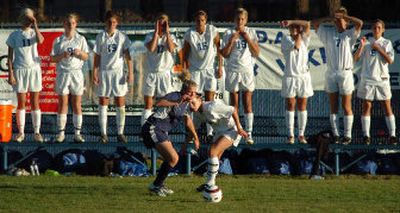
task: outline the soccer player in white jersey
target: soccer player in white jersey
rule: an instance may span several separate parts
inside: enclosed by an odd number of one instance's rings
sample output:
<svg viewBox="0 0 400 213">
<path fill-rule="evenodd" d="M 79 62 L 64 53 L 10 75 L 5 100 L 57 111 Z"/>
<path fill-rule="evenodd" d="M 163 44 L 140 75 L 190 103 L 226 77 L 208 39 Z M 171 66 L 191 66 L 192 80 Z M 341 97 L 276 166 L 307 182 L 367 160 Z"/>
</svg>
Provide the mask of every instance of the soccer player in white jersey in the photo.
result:
<svg viewBox="0 0 400 213">
<path fill-rule="evenodd" d="M 204 93 L 206 101 L 214 100 L 215 91 L 217 90 L 217 78 L 221 78 L 223 74 L 223 69 L 222 68 L 223 64 L 222 57 L 219 53 L 220 45 L 220 38 L 219 33 L 216 27 L 210 24 L 207 24 L 207 13 L 200 9 L 195 16 L 195 20 L 196 26 L 191 28 L 185 33 L 184 37 L 183 58 L 184 72 L 186 72 L 186 68 L 188 68 L 190 73 L 191 79 L 199 85 L 199 92 Z M 207 136 L 212 136 L 212 129 L 208 123 L 207 125 Z M 218 56 L 218 69 L 215 73 L 214 65 L 216 56 Z"/>
<path fill-rule="evenodd" d="M 295 107 L 297 101 L 298 115 L 298 128 L 299 132 L 298 139 L 300 143 L 307 144 L 304 134 L 307 121 L 307 98 L 313 95 L 313 90 L 311 82 L 311 78 L 308 65 L 308 48 L 310 40 L 310 22 L 302 20 L 285 20 L 281 22 L 282 27 L 288 27 L 291 35 L 285 35 L 282 40 L 281 49 L 286 62 L 285 64 L 284 75 L 282 81 L 282 89 L 281 93 L 282 97 L 286 98 L 286 123 L 288 130 L 288 143 L 293 144 L 295 140 L 294 135 L 294 129 Z"/>
<path fill-rule="evenodd" d="M 145 106 L 142 115 L 141 124 L 143 125 L 146 119 L 152 114 L 153 100 L 154 97 L 159 98 L 164 96 L 168 93 L 172 91 L 172 80 L 171 73 L 174 63 L 173 53 L 177 45 L 175 37 L 170 33 L 169 18 L 165 13 L 161 13 L 157 18 L 154 31 L 148 34 L 145 39 L 145 45 L 148 51 L 146 56 L 148 72 L 146 74 L 144 78 L 143 93 Z"/>
<path fill-rule="evenodd" d="M 208 189 L 212 189 L 216 187 L 215 181 L 219 168 L 219 160 L 226 149 L 232 146 L 237 147 L 242 137 L 247 138 L 248 136 L 247 132 L 242 129 L 239 118 L 237 108 L 225 104 L 220 100 L 203 102 L 200 96 L 193 99 L 190 103 L 192 109 L 199 112 L 203 121 L 211 124 L 215 133 L 213 139 L 213 141 L 210 147 L 209 153 L 206 183 L 201 185 L 197 188 L 197 191 L 202 191 Z"/>
<path fill-rule="evenodd" d="M 114 97 L 114 103 L 116 106 L 116 119 L 118 132 L 117 141 L 123 143 L 127 143 L 127 140 L 124 134 L 125 120 L 125 96 L 127 92 L 127 82 L 132 84 L 133 80 L 133 66 L 129 51 L 130 45 L 131 43 L 127 35 L 121 32 L 117 28 L 120 16 L 110 10 L 106 15 L 106 28 L 104 31 L 97 35 L 94 50 L 94 71 L 93 78 L 95 84 L 100 86 L 98 87 L 99 105 L 99 119 L 101 134 L 99 141 L 102 143 L 108 143 L 107 131 L 107 110 L 110 97 Z M 127 75 L 124 71 L 124 57 L 127 64 L 128 71 Z"/>
<path fill-rule="evenodd" d="M 376 100 L 381 102 L 383 109 L 384 107 L 386 124 L 389 131 L 390 136 L 389 140 L 390 144 L 397 144 L 396 129 L 395 117 L 392 111 L 391 102 L 392 93 L 391 93 L 389 69 L 388 65 L 393 63 L 394 59 L 394 50 L 391 41 L 383 37 L 383 34 L 385 30 L 385 25 L 383 21 L 378 19 L 373 22 L 372 31 L 373 36 L 367 40 L 365 37 L 362 38 L 358 49 L 354 55 L 356 61 L 360 59 L 362 60 L 361 80 L 358 88 L 357 97 L 363 99 L 362 128 L 364 136 L 363 140 L 365 144 L 370 144 L 371 141 L 370 136 L 371 110 L 372 106 L 372 101 Z"/>
<path fill-rule="evenodd" d="M 347 144 L 351 143 L 353 119 L 353 114 L 351 101 L 354 88 L 353 75 L 353 60 L 352 49 L 360 33 L 363 24 L 362 20 L 347 14 L 347 11 L 343 6 L 335 12 L 335 18 L 324 18 L 311 21 L 318 35 L 318 36 L 324 45 L 326 50 L 327 66 L 328 68 L 325 75 L 325 91 L 328 93 L 330 105 L 330 121 L 335 143 L 339 143 L 338 118 L 338 108 L 339 94 L 342 98 L 342 106 L 344 113 L 344 136 L 342 139 L 342 144 Z M 334 23 L 334 27 L 321 24 L 332 20 Z M 350 22 L 354 24 L 353 28 L 348 29 L 348 23 Z"/>
<path fill-rule="evenodd" d="M 57 125 L 59 132 L 56 136 L 55 141 L 60 143 L 64 141 L 65 137 L 65 127 L 67 122 L 68 104 L 68 97 L 71 95 L 73 114 L 73 122 L 75 130 L 74 142 L 80 143 L 84 142 L 84 139 L 80 133 L 82 124 L 82 117 L 81 100 L 85 88 L 84 83 L 84 77 L 82 72 L 82 68 L 84 61 L 88 60 L 88 46 L 85 37 L 76 32 L 76 28 L 80 17 L 76 14 L 72 13 L 66 16 L 63 24 L 64 26 L 64 34 L 55 39 L 51 53 L 52 61 L 57 63 L 56 91 L 58 95 L 58 104 Z"/>
<path fill-rule="evenodd" d="M 25 109 L 27 91 L 30 95 L 31 113 L 34 132 L 34 140 L 37 142 L 43 142 L 43 138 L 40 133 L 41 117 L 41 113 L 39 105 L 39 94 L 42 89 L 42 76 L 40 64 L 40 59 L 38 54 L 37 45 L 43 43 L 44 39 L 43 35 L 40 33 L 33 10 L 27 8 L 22 10 L 20 15 L 19 20 L 22 25 L 21 29 L 19 29 L 11 33 L 6 42 L 8 49 L 8 58 L 9 74 L 8 83 L 14 86 L 17 93 L 18 105 L 16 114 L 18 130 L 20 132 L 14 137 L 14 141 L 19 142 L 24 141 L 25 137 L 24 131 L 26 110 Z"/>
<path fill-rule="evenodd" d="M 226 59 L 225 67 L 226 69 L 226 90 L 230 92 L 230 102 L 238 111 L 239 101 L 239 92 L 242 91 L 242 96 L 245 114 L 244 118 L 245 124 L 245 129 L 249 136 L 247 140 L 247 144 L 253 144 L 252 134 L 254 117 L 252 109 L 252 94 L 255 88 L 254 65 L 254 58 L 259 56 L 259 52 L 258 39 L 254 30 L 251 29 L 246 26 L 248 19 L 248 12 L 242 8 L 236 10 L 235 19 L 235 27 L 227 30 L 223 38 L 223 43 L 221 53 Z"/>
</svg>

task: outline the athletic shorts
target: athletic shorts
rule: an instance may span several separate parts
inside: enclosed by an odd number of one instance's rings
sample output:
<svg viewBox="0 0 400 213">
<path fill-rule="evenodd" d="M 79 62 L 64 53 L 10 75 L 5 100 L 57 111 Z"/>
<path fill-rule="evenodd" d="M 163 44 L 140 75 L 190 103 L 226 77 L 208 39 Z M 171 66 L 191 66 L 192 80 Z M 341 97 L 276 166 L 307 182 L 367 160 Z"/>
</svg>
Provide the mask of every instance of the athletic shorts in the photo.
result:
<svg viewBox="0 0 400 213">
<path fill-rule="evenodd" d="M 142 126 L 141 135 L 142 136 L 144 145 L 149 149 L 154 148 L 157 143 L 161 143 L 167 141 L 171 141 L 170 136 L 169 138 L 168 132 L 163 131 L 158 129 L 152 124 L 148 122 L 144 122 L 146 123 Z"/>
<path fill-rule="evenodd" d="M 215 70 L 213 69 L 204 69 L 206 70 L 193 71 L 189 72 L 191 73 L 191 80 L 197 83 L 198 87 L 198 92 L 211 91 L 215 92 L 217 88 L 217 80 L 215 76 Z"/>
<path fill-rule="evenodd" d="M 282 81 L 282 88 L 281 93 L 282 97 L 287 98 L 296 98 L 294 97 L 303 98 L 307 98 L 313 96 L 314 92 L 313 91 L 310 74 L 309 73 L 305 74 L 305 75 L 297 77 L 284 77 Z"/>
<path fill-rule="evenodd" d="M 14 70 L 14 74 L 16 81 L 16 85 L 15 90 L 16 88 L 17 93 L 38 92 L 42 91 L 42 72 L 40 66 L 36 66 L 32 68 L 22 69 L 16 69 Z"/>
<path fill-rule="evenodd" d="M 252 66 L 245 69 L 238 71 L 231 71 L 227 69 L 225 83 L 225 87 L 228 92 L 248 91 L 253 92 L 255 89 L 255 79 L 253 70 Z"/>
<path fill-rule="evenodd" d="M 340 95 L 351 95 L 354 90 L 354 83 L 353 74 L 352 70 L 345 70 L 347 71 L 327 72 L 326 71 L 325 80 L 325 91 L 328 93 L 334 93 L 339 92 Z"/>
<path fill-rule="evenodd" d="M 100 71 L 100 81 L 98 89 L 98 96 L 101 97 L 124 97 L 127 93 L 128 90 L 127 85 L 127 77 L 123 70 L 119 69 L 120 70 Z"/>
<path fill-rule="evenodd" d="M 232 128 L 233 129 L 225 130 L 227 131 L 216 132 L 213 138 L 213 142 L 215 143 L 222 137 L 224 137 L 231 141 L 233 144 L 233 146 L 237 147 L 240 142 L 241 138 L 241 137 L 236 130 Z"/>
<path fill-rule="evenodd" d="M 57 72 L 56 81 L 56 93 L 59 95 L 66 95 L 70 94 L 73 95 L 82 96 L 85 88 L 84 83 L 84 78 L 83 74 L 81 70 L 73 70 L 75 71 L 65 72 Z"/>
<path fill-rule="evenodd" d="M 167 94 L 171 92 L 173 90 L 171 72 L 169 71 L 162 71 L 164 72 L 160 72 L 152 73 L 154 72 L 147 73 L 144 79 L 143 89 L 142 91 L 144 96 L 155 97 L 163 97 Z"/>
<path fill-rule="evenodd" d="M 389 80 L 385 80 L 381 82 L 373 83 L 368 83 L 362 80 L 358 86 L 357 97 L 366 100 L 373 101 L 375 100 L 380 101 L 389 100 L 392 98 L 392 94 Z"/>
</svg>

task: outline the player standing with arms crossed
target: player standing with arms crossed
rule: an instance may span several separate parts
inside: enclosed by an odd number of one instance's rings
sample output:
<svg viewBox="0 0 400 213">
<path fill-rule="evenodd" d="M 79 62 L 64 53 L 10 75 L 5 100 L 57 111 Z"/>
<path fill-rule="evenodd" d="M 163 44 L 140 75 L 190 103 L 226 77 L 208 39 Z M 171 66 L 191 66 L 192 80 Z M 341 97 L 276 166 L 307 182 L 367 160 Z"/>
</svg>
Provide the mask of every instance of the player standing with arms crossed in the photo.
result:
<svg viewBox="0 0 400 213">
<path fill-rule="evenodd" d="M 330 105 L 330 121 L 334 137 L 335 143 L 339 143 L 338 118 L 338 108 L 339 94 L 342 98 L 342 106 L 344 113 L 344 136 L 342 140 L 343 145 L 351 143 L 353 119 L 352 102 L 352 93 L 354 89 L 353 70 L 353 61 L 352 48 L 360 34 L 363 23 L 360 19 L 347 15 L 347 10 L 343 7 L 342 7 L 335 11 L 335 18 L 326 18 L 314 20 L 312 22 L 318 36 L 322 42 L 324 44 L 327 56 L 327 64 L 328 68 L 325 75 L 325 91 L 328 93 Z M 332 27 L 320 24 L 333 20 L 335 27 Z M 354 28 L 347 29 L 349 21 L 354 24 Z"/>
<path fill-rule="evenodd" d="M 94 69 L 93 80 L 96 85 L 99 85 L 98 91 L 99 101 L 99 120 L 101 132 L 101 136 L 99 140 L 102 143 L 108 143 L 107 130 L 107 110 L 110 97 L 114 97 L 114 102 L 116 106 L 116 119 L 118 131 L 117 141 L 123 143 L 127 143 L 127 140 L 124 134 L 125 120 L 125 96 L 128 90 L 127 83 L 132 84 L 133 80 L 133 66 L 129 51 L 130 45 L 131 43 L 128 37 L 117 29 L 119 18 L 117 14 L 109 10 L 106 15 L 106 30 L 97 35 L 94 50 Z M 124 57 L 127 64 L 128 71 L 127 76 L 124 72 Z"/>
<path fill-rule="evenodd" d="M 220 45 L 220 37 L 217 28 L 210 24 L 207 24 L 207 13 L 200 9 L 195 16 L 195 20 L 196 26 L 189 29 L 184 36 L 183 59 L 184 70 L 188 68 L 191 75 L 191 79 L 199 85 L 199 92 L 204 93 L 206 101 L 214 100 L 214 96 L 217 89 L 217 78 L 221 78 L 223 74 L 223 69 L 222 68 L 223 64 L 222 57 L 219 53 Z M 218 56 L 218 69 L 215 73 L 214 65 L 216 56 Z M 207 126 L 207 136 L 212 135 L 212 129 L 208 123 Z"/>
<path fill-rule="evenodd" d="M 40 59 L 38 54 L 37 45 L 43 43 L 44 39 L 43 35 L 40 33 L 33 10 L 29 8 L 26 8 L 20 12 L 19 20 L 22 25 L 21 29 L 15 31 L 11 33 L 6 42 L 8 49 L 8 58 L 9 74 L 8 83 L 14 87 L 17 92 L 18 105 L 16 115 L 17 124 L 19 133 L 14 137 L 14 141 L 19 142 L 23 142 L 25 138 L 24 130 L 25 126 L 26 106 L 26 95 L 28 91 L 30 95 L 31 113 L 34 132 L 34 141 L 42 143 L 44 139 L 40 133 L 41 119 L 41 112 L 39 104 L 39 96 L 42 89 L 42 76 L 40 64 Z"/>
<path fill-rule="evenodd" d="M 174 64 L 173 53 L 177 45 L 175 37 L 170 34 L 169 19 L 166 14 L 162 13 L 157 17 L 154 32 L 148 34 L 145 39 L 145 45 L 147 49 L 147 62 L 148 72 L 144 78 L 143 93 L 145 106 L 142 114 L 141 125 L 143 125 L 148 117 L 152 114 L 153 100 L 154 97 L 159 98 L 164 96 L 172 90 L 172 81 L 171 72 Z"/>
<path fill-rule="evenodd" d="M 248 135 L 247 142 L 249 144 L 253 144 L 252 133 L 253 128 L 254 116 L 252 109 L 252 94 L 255 88 L 254 65 L 254 58 L 259 56 L 259 52 L 258 39 L 254 30 L 251 29 L 246 26 L 248 19 L 248 12 L 242 8 L 238 8 L 235 14 L 235 27 L 226 31 L 223 37 L 223 43 L 221 53 L 226 59 L 226 90 L 230 92 L 230 103 L 238 112 L 239 100 L 239 92 L 242 91 L 242 96 L 245 114 L 244 118 L 245 124 L 245 129 Z"/>
<path fill-rule="evenodd" d="M 283 37 L 282 41 L 281 50 L 284 56 L 286 62 L 284 72 L 284 76 L 282 82 L 282 95 L 286 100 L 286 122 L 289 132 L 288 139 L 288 143 L 292 145 L 295 141 L 294 134 L 294 129 L 295 107 L 297 101 L 298 115 L 298 122 L 299 134 L 298 139 L 301 144 L 307 144 L 304 134 L 307 121 L 307 98 L 313 95 L 313 90 L 311 82 L 311 78 L 308 65 L 308 48 L 310 40 L 310 22 L 302 20 L 283 20 L 280 25 L 289 28 L 290 34 Z"/>
<path fill-rule="evenodd" d="M 385 113 L 385 121 L 390 134 L 389 143 L 392 144 L 397 144 L 396 129 L 395 117 L 392 111 L 391 102 L 392 93 L 391 93 L 389 69 L 388 65 L 393 63 L 394 59 L 394 50 L 391 41 L 383 37 L 383 34 L 385 30 L 385 25 L 383 21 L 378 19 L 373 22 L 372 31 L 373 36 L 367 40 L 365 37 L 362 38 L 358 49 L 354 55 L 355 60 L 358 61 L 361 57 L 362 63 L 361 79 L 358 90 L 357 96 L 363 100 L 362 128 L 364 136 L 363 139 L 364 143 L 370 144 L 371 140 L 370 135 L 371 111 L 372 105 L 372 101 L 376 100 L 382 103 Z"/>
<path fill-rule="evenodd" d="M 59 132 L 54 140 L 60 143 L 65 140 L 65 127 L 67 122 L 68 104 L 68 96 L 71 95 L 73 114 L 73 122 L 75 130 L 74 142 L 81 143 L 85 141 L 80 133 L 82 124 L 82 115 L 81 102 L 83 93 L 85 88 L 84 83 L 84 77 L 82 72 L 82 68 L 84 61 L 88 60 L 88 46 L 85 37 L 76 32 L 76 28 L 80 17 L 76 14 L 72 13 L 66 16 L 64 22 L 64 34 L 54 40 L 52 51 L 51 53 L 52 61 L 57 63 L 56 91 L 59 96 L 58 101 L 58 105 L 57 124 Z"/>
</svg>

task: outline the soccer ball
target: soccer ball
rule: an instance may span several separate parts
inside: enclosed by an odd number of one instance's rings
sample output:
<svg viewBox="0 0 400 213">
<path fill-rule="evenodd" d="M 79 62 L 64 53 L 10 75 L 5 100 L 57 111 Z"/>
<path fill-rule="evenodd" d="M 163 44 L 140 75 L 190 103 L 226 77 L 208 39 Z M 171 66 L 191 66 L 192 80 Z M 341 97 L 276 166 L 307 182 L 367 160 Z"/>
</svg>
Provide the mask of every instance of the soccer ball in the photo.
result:
<svg viewBox="0 0 400 213">
<path fill-rule="evenodd" d="M 204 199 L 209 202 L 216 203 L 220 202 L 221 201 L 223 196 L 222 191 L 218 186 L 214 186 L 210 188 L 206 188 L 202 193 Z"/>
</svg>

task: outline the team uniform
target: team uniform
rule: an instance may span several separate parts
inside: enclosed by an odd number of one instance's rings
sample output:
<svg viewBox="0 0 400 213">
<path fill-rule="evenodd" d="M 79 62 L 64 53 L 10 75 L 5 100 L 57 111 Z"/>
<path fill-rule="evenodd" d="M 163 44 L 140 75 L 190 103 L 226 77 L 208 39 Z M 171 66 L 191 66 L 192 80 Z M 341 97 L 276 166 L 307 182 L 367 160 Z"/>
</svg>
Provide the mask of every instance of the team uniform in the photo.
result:
<svg viewBox="0 0 400 213">
<path fill-rule="evenodd" d="M 361 80 L 358 88 L 357 95 L 359 98 L 370 101 L 375 101 L 373 100 L 381 101 L 390 100 L 392 96 L 390 84 L 390 78 L 388 64 L 383 58 L 376 50 L 372 49 L 372 44 L 376 43 L 384 49 L 387 54 L 388 54 L 392 61 L 394 60 L 394 50 L 391 41 L 381 36 L 378 40 L 372 37 L 368 41 L 363 50 L 362 55 L 362 63 Z M 389 130 L 390 136 L 395 137 L 396 133 L 396 126 L 395 119 L 394 115 L 385 117 L 386 123 Z M 371 121 L 370 116 L 362 116 L 362 125 L 364 136 L 370 137 L 370 123 Z"/>
<path fill-rule="evenodd" d="M 227 91 L 231 92 L 244 91 L 248 91 L 252 92 L 255 88 L 255 84 L 253 68 L 254 66 L 254 59 L 251 53 L 247 43 L 241 36 L 240 38 L 236 40 L 234 45 L 228 58 L 227 57 L 225 62 L 226 74 L 226 79 L 225 86 Z M 228 43 L 230 38 L 236 31 L 235 29 L 228 29 L 223 37 L 222 48 Z M 246 26 L 244 31 L 250 36 L 250 39 L 254 42 L 258 42 L 258 39 L 256 35 L 255 31 L 247 27 Z"/>
<path fill-rule="evenodd" d="M 17 93 L 38 92 L 42 91 L 42 76 L 40 64 L 40 60 L 37 49 L 37 37 L 36 33 L 33 29 L 29 28 L 24 31 L 20 29 L 13 32 L 10 35 L 7 39 L 6 43 L 9 47 L 13 49 L 14 56 L 13 59 L 13 64 L 14 74 L 16 81 L 16 85 L 15 89 Z M 41 122 L 41 110 L 31 110 L 32 121 L 33 125 L 35 134 L 39 134 Z M 17 123 L 19 133 L 24 134 L 25 120 L 25 109 L 18 109 L 16 113 Z"/>
<path fill-rule="evenodd" d="M 56 82 L 56 90 L 57 94 L 62 95 L 67 95 L 69 94 L 81 96 L 83 93 L 85 88 L 84 85 L 84 77 L 82 71 L 84 61 L 76 57 L 73 57 L 72 55 L 75 49 L 79 49 L 83 52 L 87 53 L 89 52 L 87 43 L 85 37 L 76 32 L 71 39 L 66 38 L 65 33 L 59 37 L 54 41 L 51 56 L 54 56 L 62 54 L 67 51 L 71 56 L 67 58 L 63 58 L 60 62 L 57 63 L 56 69 L 57 73 Z"/>
<path fill-rule="evenodd" d="M 194 27 L 190 28 L 184 35 L 184 40 L 190 45 L 189 60 L 189 70 L 191 74 L 191 80 L 197 83 L 199 92 L 208 91 L 216 91 L 217 87 L 217 80 L 215 76 L 215 70 L 214 68 L 215 58 L 217 54 L 217 48 L 214 43 L 214 39 L 218 34 L 217 28 L 212 25 L 206 24 L 206 30 L 202 34 L 198 33 Z"/>
<path fill-rule="evenodd" d="M 123 70 L 124 66 L 124 52 L 129 50 L 131 43 L 128 37 L 123 33 L 118 30 L 111 36 L 109 36 L 106 31 L 104 31 L 97 35 L 95 45 L 93 51 L 101 57 L 100 64 L 100 82 L 98 90 L 98 97 L 122 97 L 126 95 L 127 91 L 127 83 L 126 79 L 127 77 Z"/>
<path fill-rule="evenodd" d="M 291 36 L 287 35 L 283 37 L 281 46 L 281 50 L 284 56 L 286 62 L 284 71 L 284 75 L 282 81 L 282 89 L 281 93 L 282 97 L 287 98 L 308 98 L 314 94 L 311 81 L 311 77 L 309 72 L 308 61 L 308 48 L 310 41 L 310 36 L 303 34 L 301 35 L 302 41 L 299 49 L 295 49 L 295 42 Z M 298 111 L 299 133 L 300 136 L 304 136 L 304 133 L 307 121 L 307 111 Z M 286 110 L 286 122 L 289 136 L 294 136 L 294 111 L 290 111 Z"/>
</svg>

